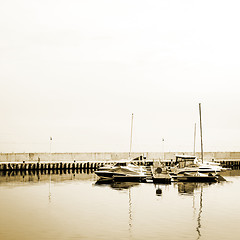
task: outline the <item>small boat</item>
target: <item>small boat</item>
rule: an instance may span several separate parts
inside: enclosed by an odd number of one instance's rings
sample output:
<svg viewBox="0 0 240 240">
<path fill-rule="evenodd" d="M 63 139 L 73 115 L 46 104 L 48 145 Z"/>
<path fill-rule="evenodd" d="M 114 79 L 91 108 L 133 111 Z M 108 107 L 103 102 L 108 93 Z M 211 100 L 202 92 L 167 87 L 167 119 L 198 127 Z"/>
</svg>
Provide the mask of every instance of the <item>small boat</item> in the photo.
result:
<svg viewBox="0 0 240 240">
<path fill-rule="evenodd" d="M 146 169 L 142 166 L 137 166 L 130 161 L 128 162 L 121 162 L 116 164 L 108 169 L 102 169 L 95 171 L 95 174 L 101 178 L 111 178 L 115 181 L 141 181 L 145 180 L 147 176 L 146 173 Z"/>
<path fill-rule="evenodd" d="M 101 167 L 99 170 L 95 171 L 95 173 L 98 177 L 103 178 L 107 178 L 112 179 L 115 181 L 136 182 L 145 181 L 147 177 L 146 171 L 146 167 L 139 166 L 134 164 L 131 158 L 132 140 L 133 120 L 133 112 L 132 114 L 131 129 L 130 148 L 129 155 L 129 159 L 124 161 L 124 160 L 119 161 L 119 162 L 112 166 L 110 165 Z"/>
<path fill-rule="evenodd" d="M 192 175 L 197 175 L 201 173 L 215 173 L 215 174 L 225 170 L 220 164 L 221 163 L 213 162 L 204 162 L 203 151 L 202 127 L 201 114 L 201 103 L 199 103 L 199 107 L 200 125 L 201 145 L 201 162 L 196 158 L 195 153 L 195 135 L 194 133 L 194 155 L 192 156 L 180 155 L 176 155 L 176 159 L 177 165 L 174 167 L 170 168 L 171 172 L 169 173 L 174 176 L 179 175 L 180 177 L 180 174 L 184 176 L 184 175 L 192 173 Z M 195 128 L 196 128 L 196 124 L 195 123 Z"/>
<path fill-rule="evenodd" d="M 225 170 L 220 164 L 221 163 L 207 161 L 201 162 L 198 160 L 196 156 L 178 155 L 176 155 L 176 162 L 178 163 L 175 167 L 171 167 L 170 169 L 171 173 L 169 174 L 176 174 L 186 172 L 190 172 L 209 173 L 216 173 Z"/>
<path fill-rule="evenodd" d="M 213 165 L 209 162 L 210 163 L 198 164 L 187 167 L 181 168 L 172 168 L 172 172 L 169 174 L 173 174 L 190 173 L 218 173 L 222 171 L 223 169 L 222 167 L 217 165 Z"/>
<path fill-rule="evenodd" d="M 112 179 L 115 181 L 136 182 L 146 181 L 147 176 L 145 167 L 136 165 L 133 162 L 131 158 L 132 139 L 133 121 L 133 115 L 132 113 L 131 130 L 130 148 L 129 155 L 129 159 L 124 161 L 124 160 L 119 161 L 119 162 L 112 166 L 110 165 L 101 167 L 99 170 L 95 171 L 95 174 L 101 178 L 105 178 Z"/>
<path fill-rule="evenodd" d="M 217 176 L 212 174 L 213 173 L 207 173 L 209 174 L 203 173 L 198 173 L 200 172 L 192 173 L 188 173 L 184 172 L 186 173 L 180 173 L 172 177 L 175 181 L 182 182 L 217 182 L 218 180 Z"/>
<path fill-rule="evenodd" d="M 125 166 L 129 163 L 130 163 L 131 160 L 127 159 L 129 160 L 126 160 L 122 159 L 121 161 L 120 159 L 118 163 L 111 161 L 112 162 L 108 162 L 104 165 L 98 168 L 98 171 L 108 171 L 115 168 L 119 166 Z"/>
</svg>

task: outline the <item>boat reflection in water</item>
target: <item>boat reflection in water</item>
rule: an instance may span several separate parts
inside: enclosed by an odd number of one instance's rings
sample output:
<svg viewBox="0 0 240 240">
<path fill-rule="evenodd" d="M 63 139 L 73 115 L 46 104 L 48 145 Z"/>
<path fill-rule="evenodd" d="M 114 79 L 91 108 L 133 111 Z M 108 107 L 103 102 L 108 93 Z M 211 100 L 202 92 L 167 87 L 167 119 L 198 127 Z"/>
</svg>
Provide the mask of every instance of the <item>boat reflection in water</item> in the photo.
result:
<svg viewBox="0 0 240 240">
<path fill-rule="evenodd" d="M 107 179 L 107 178 L 105 179 L 100 179 L 97 181 L 96 181 L 95 185 L 107 185 L 116 190 L 120 190 L 129 189 L 136 186 L 140 185 L 140 182 L 117 182 L 112 179 Z M 162 189 L 159 187 L 163 184 L 154 184 L 156 189 L 156 195 L 158 196 L 162 196 Z"/>
<path fill-rule="evenodd" d="M 107 185 L 114 189 L 119 190 L 128 189 L 132 187 L 136 186 L 140 184 L 139 182 L 116 182 L 111 179 L 98 179 L 100 180 L 96 181 L 95 185 Z"/>
<path fill-rule="evenodd" d="M 128 192 L 128 223 L 129 229 L 128 227 L 129 235 L 129 239 L 133 238 L 132 237 L 132 223 L 133 219 L 132 212 L 132 201 L 131 192 L 131 188 L 139 185 L 141 183 L 137 182 L 117 182 L 112 180 L 114 179 L 107 179 L 109 178 L 104 179 L 100 178 L 95 184 L 95 186 L 104 186 L 108 185 L 109 186 L 113 189 L 118 190 L 127 190 Z"/>
<path fill-rule="evenodd" d="M 198 190 L 202 188 L 202 187 L 206 187 L 211 185 L 215 183 L 208 182 L 210 183 L 205 183 L 189 182 L 178 182 L 177 185 L 178 189 L 178 193 L 180 194 L 187 195 L 194 195 L 195 190 Z"/>
</svg>

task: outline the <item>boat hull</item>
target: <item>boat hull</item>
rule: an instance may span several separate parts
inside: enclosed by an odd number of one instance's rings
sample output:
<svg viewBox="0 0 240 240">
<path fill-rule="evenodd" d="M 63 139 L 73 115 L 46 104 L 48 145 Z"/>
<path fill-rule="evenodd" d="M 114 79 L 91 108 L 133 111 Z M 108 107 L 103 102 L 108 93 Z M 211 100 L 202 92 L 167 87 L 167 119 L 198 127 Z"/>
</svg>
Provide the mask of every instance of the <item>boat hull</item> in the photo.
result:
<svg viewBox="0 0 240 240">
<path fill-rule="evenodd" d="M 205 176 L 207 177 L 203 176 L 176 176 L 174 177 L 173 178 L 173 179 L 179 182 L 217 182 L 217 181 L 216 177 L 212 176 Z"/>
<path fill-rule="evenodd" d="M 95 174 L 101 178 L 113 178 L 113 176 L 124 176 L 124 174 L 122 173 L 113 172 L 109 171 L 95 171 Z"/>
<path fill-rule="evenodd" d="M 164 178 L 162 177 L 153 177 L 152 180 L 153 178 L 153 183 L 158 183 L 171 184 L 171 178 L 169 177 Z"/>
<path fill-rule="evenodd" d="M 114 177 L 113 175 L 113 180 L 116 182 L 146 182 L 146 176 L 125 176 L 115 175 Z"/>
</svg>

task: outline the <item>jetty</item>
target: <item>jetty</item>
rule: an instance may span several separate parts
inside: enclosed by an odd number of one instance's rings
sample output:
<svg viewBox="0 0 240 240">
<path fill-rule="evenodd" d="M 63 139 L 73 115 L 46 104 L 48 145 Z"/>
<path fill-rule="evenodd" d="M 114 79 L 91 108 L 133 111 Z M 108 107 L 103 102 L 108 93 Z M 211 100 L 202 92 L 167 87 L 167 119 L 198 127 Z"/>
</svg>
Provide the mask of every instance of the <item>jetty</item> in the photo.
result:
<svg viewBox="0 0 240 240">
<path fill-rule="evenodd" d="M 130 153 L 126 152 L 118 153 L 120 152 L 108 152 L 106 153 L 51 153 L 51 155 L 48 153 L 0 153 L 0 171 L 11 171 L 42 170 L 67 169 L 92 169 L 94 170 L 106 164 L 114 164 L 124 159 L 128 159 Z M 187 152 L 164 152 L 164 160 L 163 157 L 162 152 L 132 152 L 131 155 L 134 160 L 133 162 L 138 165 L 151 166 L 153 165 L 153 162 L 162 162 L 166 166 L 173 166 L 176 162 L 176 155 L 190 155 L 193 153 Z M 236 169 L 240 168 L 240 152 L 204 152 L 205 160 L 220 163 L 222 167 Z M 199 158 L 201 153 L 196 153 L 196 157 Z"/>
<path fill-rule="evenodd" d="M 33 161 L 11 162 L 0 162 L 0 171 L 17 171 L 36 170 L 40 170 L 71 169 L 91 169 L 95 170 L 105 165 L 106 164 L 115 164 L 120 161 L 119 160 L 111 161 L 106 161 L 101 160 L 97 161 L 44 161 L 39 162 Z M 240 167 L 240 160 L 234 160 L 231 159 L 227 160 L 216 160 L 213 162 L 220 163 L 222 167 L 230 168 L 235 169 L 239 169 Z M 147 166 L 152 166 L 155 160 L 147 160 L 143 161 L 135 160 L 134 163 L 138 165 Z M 171 160 L 164 160 L 161 162 L 163 162 L 165 166 L 170 166 L 175 164 L 175 161 Z M 152 174 L 157 178 L 157 173 L 159 176 L 160 172 L 158 172 L 154 171 L 156 170 L 151 169 Z M 155 169 L 157 168 L 156 166 Z"/>
<path fill-rule="evenodd" d="M 20 153 L 10 152 L 8 153 L 0 152 L 0 163 L 28 162 L 57 162 L 85 162 L 89 161 L 90 162 L 95 161 L 99 162 L 116 161 L 129 158 L 129 152 L 76 152 L 70 153 L 52 152 L 51 154 L 48 152 L 30 152 Z M 131 158 L 157 160 L 169 162 L 176 160 L 176 155 L 195 155 L 199 159 L 201 159 L 201 152 L 195 152 L 195 154 L 192 152 L 163 152 L 159 152 L 131 152 Z M 212 161 L 219 162 L 224 165 L 231 166 L 240 166 L 240 152 L 204 152 L 204 161 Z"/>
<path fill-rule="evenodd" d="M 90 169 L 95 170 L 103 166 L 107 163 L 108 164 L 115 164 L 119 161 L 64 161 L 48 162 L 50 161 L 44 162 L 35 162 L 27 161 L 29 162 L 22 161 L 24 162 L 0 162 L 0 171 L 34 171 L 51 170 L 78 169 Z M 153 161 L 150 160 L 142 161 L 135 160 L 134 163 L 138 165 L 151 166 Z"/>
</svg>

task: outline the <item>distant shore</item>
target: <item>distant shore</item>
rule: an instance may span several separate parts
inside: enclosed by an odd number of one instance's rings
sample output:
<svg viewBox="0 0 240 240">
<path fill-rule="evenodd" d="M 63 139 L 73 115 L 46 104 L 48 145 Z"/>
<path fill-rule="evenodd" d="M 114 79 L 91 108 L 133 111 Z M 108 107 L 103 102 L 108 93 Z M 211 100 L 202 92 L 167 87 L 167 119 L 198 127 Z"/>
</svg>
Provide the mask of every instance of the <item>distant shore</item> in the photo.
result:
<svg viewBox="0 0 240 240">
<path fill-rule="evenodd" d="M 129 159 L 129 152 L 80 152 L 78 153 L 19 153 L 0 153 L 0 162 L 21 162 L 26 161 L 24 162 L 31 161 L 31 162 L 38 161 L 97 161 L 105 161 L 125 159 Z M 175 159 L 175 155 L 193 155 L 193 152 L 164 152 L 166 153 L 160 152 L 132 152 L 130 156 L 132 158 L 141 158 L 155 160 L 168 160 Z M 240 152 L 204 152 L 204 160 L 210 161 L 214 160 L 218 161 L 219 160 L 240 160 Z M 200 158 L 201 153 L 197 152 L 195 155 Z"/>
</svg>

